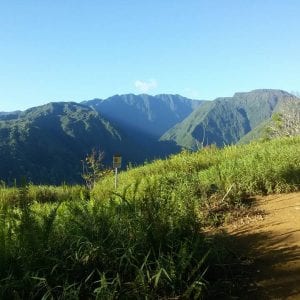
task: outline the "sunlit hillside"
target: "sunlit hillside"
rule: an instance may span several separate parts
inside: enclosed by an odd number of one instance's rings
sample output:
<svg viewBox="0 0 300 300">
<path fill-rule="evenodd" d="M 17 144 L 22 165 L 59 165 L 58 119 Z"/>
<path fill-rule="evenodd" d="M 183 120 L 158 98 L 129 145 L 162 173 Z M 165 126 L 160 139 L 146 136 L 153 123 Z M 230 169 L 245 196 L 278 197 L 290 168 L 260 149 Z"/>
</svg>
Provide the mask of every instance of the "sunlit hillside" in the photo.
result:
<svg viewBox="0 0 300 300">
<path fill-rule="evenodd" d="M 199 298 L 215 294 L 224 288 L 224 282 L 230 283 L 231 277 L 221 266 L 230 263 L 230 253 L 218 242 L 218 238 L 208 237 L 207 228 L 218 226 L 239 216 L 249 209 L 249 195 L 294 191 L 300 190 L 300 137 L 226 147 L 222 149 L 208 147 L 195 153 L 183 152 L 166 160 L 159 160 L 121 173 L 115 191 L 113 174 L 101 178 L 90 192 L 85 186 L 64 186 L 58 187 L 29 185 L 24 182 L 20 187 L 8 188 L 3 184 L 0 190 L 0 299 L 22 298 L 27 299 L 53 298 L 57 299 L 82 298 L 113 299 L 123 297 L 132 299 L 149 298 Z M 239 292 L 231 288 L 220 292 L 233 296 Z"/>
</svg>

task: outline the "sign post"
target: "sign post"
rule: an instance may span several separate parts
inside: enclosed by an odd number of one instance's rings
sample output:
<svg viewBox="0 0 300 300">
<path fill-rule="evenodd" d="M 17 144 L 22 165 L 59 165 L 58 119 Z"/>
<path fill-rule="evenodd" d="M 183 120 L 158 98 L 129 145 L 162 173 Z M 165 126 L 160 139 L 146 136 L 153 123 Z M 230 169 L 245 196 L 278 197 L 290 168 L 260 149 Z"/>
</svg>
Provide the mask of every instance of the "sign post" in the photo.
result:
<svg viewBox="0 0 300 300">
<path fill-rule="evenodd" d="M 115 154 L 113 157 L 113 167 L 115 170 L 115 189 L 117 189 L 118 179 L 118 168 L 120 168 L 122 163 L 122 158 L 120 154 Z"/>
</svg>

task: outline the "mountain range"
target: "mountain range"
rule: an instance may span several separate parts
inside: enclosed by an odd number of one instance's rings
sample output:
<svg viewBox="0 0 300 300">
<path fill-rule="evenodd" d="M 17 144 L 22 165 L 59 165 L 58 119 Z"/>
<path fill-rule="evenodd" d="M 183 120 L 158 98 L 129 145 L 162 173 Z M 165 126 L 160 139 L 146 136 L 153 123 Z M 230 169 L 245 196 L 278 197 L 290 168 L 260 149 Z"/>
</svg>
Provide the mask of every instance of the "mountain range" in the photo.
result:
<svg viewBox="0 0 300 300">
<path fill-rule="evenodd" d="M 206 102 L 200 107 L 194 110 L 188 117 L 165 133 L 160 139 L 164 141 L 175 141 L 177 145 L 194 150 L 198 148 L 200 143 L 203 146 L 211 144 L 215 144 L 220 147 L 245 141 L 248 141 L 259 136 L 262 131 L 262 125 L 268 123 L 273 113 L 280 111 L 281 106 L 287 101 L 291 99 L 299 100 L 296 96 L 281 90 L 261 89 L 245 93 L 235 93 L 233 97 L 218 98 L 213 101 Z"/>
<path fill-rule="evenodd" d="M 213 144 L 220 146 L 241 142 L 246 142 L 261 135 L 264 127 L 270 120 L 273 113 L 279 111 L 282 104 L 288 99 L 299 99 L 284 90 L 256 90 L 246 93 L 236 93 L 233 97 L 219 98 L 212 101 L 194 100 L 177 95 L 166 94 L 154 96 L 144 94 L 140 95 L 116 95 L 106 99 L 99 99 L 87 100 L 80 103 L 70 102 L 55 102 L 21 111 L 9 112 L 0 112 L 0 179 L 10 184 L 24 176 L 28 181 L 45 184 L 76 183 L 81 181 L 82 161 L 93 149 L 104 151 L 104 164 L 110 167 L 113 154 L 120 153 L 123 157 L 123 167 L 129 163 L 139 164 L 147 160 L 164 157 L 178 152 L 183 148 L 194 150 L 206 145 Z"/>
</svg>

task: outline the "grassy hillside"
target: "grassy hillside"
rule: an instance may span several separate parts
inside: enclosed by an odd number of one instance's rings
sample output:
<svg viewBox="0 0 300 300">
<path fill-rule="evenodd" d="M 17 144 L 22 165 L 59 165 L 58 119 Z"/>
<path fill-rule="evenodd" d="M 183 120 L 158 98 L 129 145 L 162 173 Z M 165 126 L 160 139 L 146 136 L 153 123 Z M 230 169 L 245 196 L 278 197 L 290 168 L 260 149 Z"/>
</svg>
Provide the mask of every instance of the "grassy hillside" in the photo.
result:
<svg viewBox="0 0 300 300">
<path fill-rule="evenodd" d="M 128 183 L 137 181 L 140 184 L 151 179 L 159 181 L 169 177 L 171 184 L 165 184 L 176 194 L 181 187 L 180 183 L 184 184 L 190 192 L 193 191 L 193 183 L 195 187 L 195 191 L 200 192 L 201 196 L 205 196 L 213 191 L 218 193 L 223 194 L 233 185 L 231 196 L 249 195 L 292 191 L 299 188 L 300 179 L 299 176 L 299 166 L 300 159 L 298 154 L 300 143 L 300 137 L 277 139 L 272 141 L 252 142 L 251 144 L 243 145 L 227 146 L 220 150 L 214 146 L 207 147 L 202 150 L 195 152 L 189 152 L 185 151 L 180 154 L 172 156 L 166 160 L 158 160 L 148 165 L 130 170 L 121 174 L 119 180 L 119 192 L 128 189 Z M 106 178 L 95 187 L 95 196 L 100 195 L 102 191 L 108 191 L 103 186 L 113 188 L 113 178 Z M 196 199 L 199 195 L 196 192 Z"/>
<path fill-rule="evenodd" d="M 206 226 L 218 225 L 235 216 L 237 209 L 243 209 L 249 195 L 300 190 L 300 138 L 291 138 L 220 149 L 211 147 L 195 153 L 183 152 L 166 160 L 162 160 L 120 173 L 118 190 L 114 189 L 114 178 L 109 176 L 102 179 L 90 193 L 82 187 L 37 187 L 24 185 L 13 189 L 2 186 L 0 192 L 0 298 L 7 299 L 17 298 L 28 299 L 53 298 L 57 299 L 80 298 L 114 299 L 119 298 L 137 299 L 178 298 L 196 299 L 212 295 L 216 286 L 226 286 L 221 295 L 236 296 L 230 281 L 231 268 L 228 260 L 230 255 L 218 241 L 205 233 Z"/>
</svg>

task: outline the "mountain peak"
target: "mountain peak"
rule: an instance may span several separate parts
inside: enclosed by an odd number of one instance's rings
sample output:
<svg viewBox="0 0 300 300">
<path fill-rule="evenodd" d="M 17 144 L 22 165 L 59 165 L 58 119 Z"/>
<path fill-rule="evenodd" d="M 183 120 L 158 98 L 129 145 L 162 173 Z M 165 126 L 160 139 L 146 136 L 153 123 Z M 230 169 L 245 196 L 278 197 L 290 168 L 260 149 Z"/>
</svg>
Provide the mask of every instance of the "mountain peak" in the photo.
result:
<svg viewBox="0 0 300 300">
<path fill-rule="evenodd" d="M 287 100 L 291 98 L 298 99 L 291 94 L 285 91 L 277 89 L 257 89 L 252 91 L 235 93 L 233 97 L 226 97 L 218 98 L 199 107 L 184 120 L 171 129 L 163 135 L 162 140 L 174 141 L 177 145 L 193 149 L 197 149 L 200 140 L 205 144 L 216 144 L 220 146 L 236 143 L 244 136 L 270 119 L 273 113 L 279 110 L 280 105 Z"/>
<path fill-rule="evenodd" d="M 266 97 L 275 96 L 279 97 L 288 96 L 292 96 L 291 94 L 283 90 L 277 89 L 256 89 L 249 92 L 238 92 L 233 95 L 233 98 L 236 98 L 248 96 L 252 94 L 252 95 L 261 96 L 268 96 Z"/>
<path fill-rule="evenodd" d="M 154 96 L 146 94 L 134 95 L 136 94 L 126 94 L 122 95 L 115 95 L 102 101 L 85 101 L 84 104 L 93 108 L 106 118 L 111 120 L 120 128 L 126 128 L 126 130 L 131 132 L 133 131 L 146 133 L 153 137 L 158 138 L 166 131 L 189 115 L 201 102 L 189 99 L 178 95 L 164 94 Z"/>
</svg>

